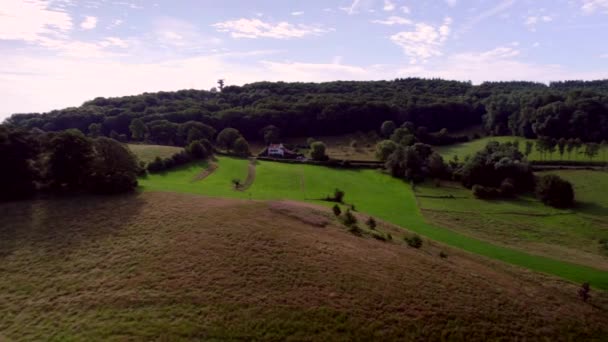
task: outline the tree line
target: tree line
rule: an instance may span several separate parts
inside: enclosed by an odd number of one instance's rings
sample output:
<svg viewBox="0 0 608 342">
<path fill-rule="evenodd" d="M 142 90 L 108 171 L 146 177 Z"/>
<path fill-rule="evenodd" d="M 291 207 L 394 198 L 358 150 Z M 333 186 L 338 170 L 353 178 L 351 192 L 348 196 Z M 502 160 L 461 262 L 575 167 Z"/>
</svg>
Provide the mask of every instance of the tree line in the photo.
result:
<svg viewBox="0 0 608 342">
<path fill-rule="evenodd" d="M 316 136 L 340 134 L 374 129 L 388 120 L 399 123 L 410 122 L 432 134 L 455 131 L 475 125 L 482 125 L 487 133 L 499 135 L 510 134 L 532 138 L 541 136 L 599 142 L 608 135 L 608 81 L 576 82 L 561 82 L 548 85 L 528 82 L 490 82 L 475 86 L 468 82 L 409 78 L 389 81 L 306 83 L 261 82 L 240 86 L 224 86 L 221 91 L 187 90 L 172 92 L 145 93 L 140 95 L 111 98 L 98 98 L 85 102 L 82 106 L 51 111 L 47 113 L 15 114 L 6 120 L 6 124 L 27 129 L 35 128 L 47 132 L 77 129 L 89 137 L 106 136 L 121 141 L 146 141 L 160 144 L 184 146 L 197 139 L 211 139 L 215 133 L 229 127 L 235 128 L 247 139 L 258 139 L 263 128 L 271 125 L 278 128 L 284 136 Z"/>
</svg>

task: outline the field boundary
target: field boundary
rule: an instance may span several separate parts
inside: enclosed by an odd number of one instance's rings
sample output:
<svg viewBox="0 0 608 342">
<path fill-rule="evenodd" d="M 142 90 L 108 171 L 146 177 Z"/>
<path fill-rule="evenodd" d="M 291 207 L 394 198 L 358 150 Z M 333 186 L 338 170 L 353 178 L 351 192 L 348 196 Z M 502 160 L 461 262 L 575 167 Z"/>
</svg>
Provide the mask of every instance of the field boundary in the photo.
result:
<svg viewBox="0 0 608 342">
<path fill-rule="evenodd" d="M 209 176 L 219 168 L 219 165 L 215 162 L 210 162 L 209 166 L 196 176 L 194 178 L 191 182 L 195 182 L 203 180 L 207 177 Z"/>
<path fill-rule="evenodd" d="M 256 158 L 252 158 L 249 160 L 248 167 L 248 172 L 247 177 L 245 181 L 242 185 L 237 188 L 238 191 L 246 191 L 254 183 L 256 175 Z"/>
<path fill-rule="evenodd" d="M 432 209 L 428 209 L 421 207 L 420 209 L 424 211 L 444 213 L 449 213 L 472 214 L 481 214 L 504 215 L 518 215 L 522 216 L 545 217 L 561 216 L 570 215 L 577 215 L 573 212 L 563 213 L 546 214 L 536 213 L 529 213 L 513 211 L 507 211 L 503 212 L 499 211 L 495 212 L 489 212 L 469 211 L 447 210 Z"/>
</svg>

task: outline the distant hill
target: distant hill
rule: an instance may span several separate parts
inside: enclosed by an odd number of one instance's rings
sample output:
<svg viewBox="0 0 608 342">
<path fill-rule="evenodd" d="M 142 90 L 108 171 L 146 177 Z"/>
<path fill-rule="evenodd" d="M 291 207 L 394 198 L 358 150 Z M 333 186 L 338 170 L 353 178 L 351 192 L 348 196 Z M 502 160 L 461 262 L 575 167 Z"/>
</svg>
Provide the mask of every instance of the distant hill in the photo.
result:
<svg viewBox="0 0 608 342">
<path fill-rule="evenodd" d="M 608 80 L 555 82 L 549 85 L 529 82 L 490 82 L 475 86 L 468 82 L 409 78 L 390 81 L 303 83 L 262 82 L 239 86 L 227 86 L 220 91 L 190 90 L 152 93 L 114 98 L 96 98 L 80 106 L 46 113 L 16 114 L 5 122 L 17 126 L 53 131 L 75 128 L 84 132 L 131 139 L 130 125 L 134 119 L 139 119 L 148 126 L 148 142 L 169 145 L 184 145 L 179 133 L 180 125 L 190 121 L 202 122 L 213 127 L 218 131 L 226 127 L 234 127 L 249 139 L 259 138 L 261 129 L 269 125 L 277 126 L 284 137 L 333 135 L 378 129 L 384 120 L 393 120 L 399 125 L 408 121 L 433 133 L 445 128 L 450 132 L 481 124 L 487 133 L 499 135 L 517 135 L 532 138 L 542 135 L 557 138 L 580 138 L 584 140 L 599 141 L 608 137 Z"/>
<path fill-rule="evenodd" d="M 402 241 L 406 231 L 379 223 L 378 229 L 392 232 L 393 242 L 353 235 L 336 222 L 329 210 L 300 203 L 215 199 L 183 194 L 143 193 L 129 196 L 26 201 L 0 204 L 0 257 L 2 272 L 0 279 L 0 335 L 12 340 L 39 340 L 51 337 L 64 340 L 368 340 L 560 340 L 566 337 L 575 341 L 606 337 L 606 293 L 593 291 L 593 306 L 576 298 L 577 285 L 484 259 L 425 240 L 421 249 L 410 248 Z"/>
</svg>

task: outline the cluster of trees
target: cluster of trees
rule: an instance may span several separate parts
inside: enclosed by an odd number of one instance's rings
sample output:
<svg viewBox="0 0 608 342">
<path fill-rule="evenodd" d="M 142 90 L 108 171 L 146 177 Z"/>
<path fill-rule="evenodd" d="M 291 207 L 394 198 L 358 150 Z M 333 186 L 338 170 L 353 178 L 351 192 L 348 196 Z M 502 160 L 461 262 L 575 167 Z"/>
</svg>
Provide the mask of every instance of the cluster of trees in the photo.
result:
<svg viewBox="0 0 608 342">
<path fill-rule="evenodd" d="M 489 199 L 501 197 L 511 197 L 519 193 L 535 191 L 538 198 L 547 205 L 558 207 L 568 207 L 574 204 L 574 191 L 572 185 L 568 182 L 555 175 L 547 175 L 539 178 L 535 177 L 529 164 L 520 151 L 517 143 L 506 143 L 490 142 L 484 149 L 478 152 L 455 169 L 453 177 L 460 180 L 464 186 L 472 189 L 474 196 L 478 198 Z M 528 145 L 526 151 L 531 150 Z"/>
<path fill-rule="evenodd" d="M 26 198 L 42 191 L 57 193 L 89 192 L 106 194 L 127 192 L 135 189 L 137 185 L 137 176 L 143 172 L 134 155 L 125 147 L 117 141 L 104 137 L 93 139 L 85 137 L 82 133 L 76 130 L 69 130 L 57 133 L 47 133 L 33 130 L 27 131 L 2 125 L 0 129 L 0 158 L 2 159 L 0 171 L 0 200 L 8 200 Z"/>
<path fill-rule="evenodd" d="M 92 137 L 103 135 L 123 141 L 137 141 L 146 140 L 154 143 L 185 146 L 192 141 L 202 139 L 212 140 L 215 133 L 230 126 L 238 130 L 248 139 L 262 137 L 268 142 L 276 139 L 278 130 L 285 136 L 308 136 L 342 134 L 377 127 L 386 120 L 402 123 L 408 121 L 431 132 L 439 133 L 443 129 L 452 131 L 483 123 L 489 134 L 510 134 L 528 137 L 547 136 L 553 138 L 579 138 L 585 141 L 598 142 L 608 134 L 608 81 L 553 83 L 549 85 L 527 82 L 490 82 L 475 86 L 468 82 L 408 78 L 388 81 L 308 83 L 260 82 L 241 86 L 224 86 L 222 91 L 185 90 L 174 92 L 145 93 L 140 95 L 114 98 L 97 98 L 77 107 L 54 111 L 44 114 L 17 114 L 8 119 L 7 123 L 24 128 L 36 128 L 49 132 L 74 128 Z M 438 141 L 421 140 L 426 143 L 440 143 L 449 136 L 445 132 L 439 137 L 428 136 Z M 271 125 L 277 130 L 264 130 Z"/>
<path fill-rule="evenodd" d="M 563 138 L 558 139 L 542 136 L 536 141 L 536 149 L 541 156 L 541 159 L 546 159 L 548 154 L 551 160 L 553 155 L 556 151 L 560 155 L 560 159 L 563 160 L 566 154 L 569 160 L 571 160 L 573 152 L 576 155 L 583 153 L 591 162 L 598 155 L 602 146 L 608 149 L 608 142 L 602 139 L 601 143 L 589 142 L 585 143 L 579 138 L 574 139 L 572 138 L 567 139 Z M 531 151 L 532 142 L 527 142 L 526 153 L 527 157 Z"/>
<path fill-rule="evenodd" d="M 212 144 L 207 139 L 203 139 L 197 140 L 191 142 L 184 151 L 176 153 L 170 157 L 164 158 L 157 157 L 147 165 L 147 171 L 151 173 L 159 173 L 178 166 L 184 165 L 193 161 L 205 159 L 213 155 L 214 149 Z"/>
<path fill-rule="evenodd" d="M 376 155 L 377 159 L 385 162 L 386 168 L 390 171 L 393 176 L 407 180 L 416 182 L 424 180 L 426 177 L 443 178 L 450 175 L 448 167 L 438 153 L 434 152 L 431 146 L 421 142 L 419 137 L 427 135 L 425 129 L 416 128 L 414 124 L 410 122 L 405 122 L 402 126 L 397 128 L 396 124 L 391 121 L 385 121 L 380 128 L 381 134 L 388 138 L 379 142 L 376 146 Z"/>
</svg>

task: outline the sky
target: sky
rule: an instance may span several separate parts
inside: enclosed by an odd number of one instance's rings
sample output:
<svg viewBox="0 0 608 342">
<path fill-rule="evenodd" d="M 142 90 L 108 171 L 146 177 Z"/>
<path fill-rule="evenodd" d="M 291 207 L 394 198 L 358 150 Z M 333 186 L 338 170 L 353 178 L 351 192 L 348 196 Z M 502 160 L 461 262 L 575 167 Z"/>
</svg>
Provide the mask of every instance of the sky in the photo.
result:
<svg viewBox="0 0 608 342">
<path fill-rule="evenodd" d="M 522 80 L 545 82 L 568 79 L 608 79 L 608 0 L 301 0 L 215 0 L 0 0 L 0 120 L 13 113 L 43 112 L 79 105 L 92 98 L 132 95 L 148 92 L 188 89 L 211 89 L 220 78 L 228 85 L 239 85 L 259 81 L 294 81 L 317 82 L 337 80 L 373 80 L 412 77 L 455 79 L 472 82 Z"/>
</svg>

